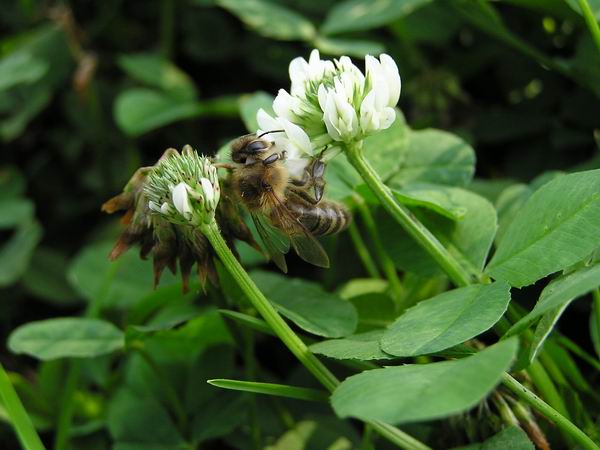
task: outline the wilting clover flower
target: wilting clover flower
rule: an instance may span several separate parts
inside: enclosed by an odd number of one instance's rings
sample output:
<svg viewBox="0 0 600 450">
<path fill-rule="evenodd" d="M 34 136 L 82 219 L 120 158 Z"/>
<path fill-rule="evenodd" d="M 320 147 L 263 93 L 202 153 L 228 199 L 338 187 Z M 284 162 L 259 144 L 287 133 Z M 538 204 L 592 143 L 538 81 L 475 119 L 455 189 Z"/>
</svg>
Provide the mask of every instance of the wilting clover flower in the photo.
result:
<svg viewBox="0 0 600 450">
<path fill-rule="evenodd" d="M 289 68 L 291 83 L 290 92 L 281 89 L 272 104 L 276 117 L 272 117 L 262 109 L 258 111 L 257 118 L 261 131 L 280 129 L 285 131 L 279 135 L 273 134 L 274 143 L 287 151 L 293 173 L 302 164 L 296 160 L 310 158 L 318 152 L 324 160 L 330 159 L 341 150 L 341 145 L 359 141 L 380 130 L 390 127 L 395 119 L 395 107 L 399 99 L 401 88 L 401 82 L 397 66 L 392 58 L 385 54 L 380 55 L 379 59 L 369 55 L 365 57 L 365 75 L 346 55 L 335 61 L 321 60 L 318 50 L 313 50 L 308 61 L 303 58 L 296 58 L 291 61 Z"/>
<path fill-rule="evenodd" d="M 162 216 L 171 222 L 177 224 L 189 224 L 197 226 L 203 223 L 209 223 L 214 220 L 215 213 L 220 197 L 220 188 L 216 169 L 206 157 L 200 157 L 189 145 L 184 147 L 181 154 L 174 150 L 166 152 L 155 167 L 150 171 L 144 190 L 148 199 L 148 207 L 154 215 Z"/>
<path fill-rule="evenodd" d="M 227 242 L 233 249 L 233 239 L 239 239 L 258 247 L 245 223 L 231 213 L 236 210 L 231 200 L 226 195 L 222 197 L 216 170 L 207 158 L 200 156 L 189 146 L 185 146 L 181 154 L 173 149 L 168 149 L 154 166 L 139 169 L 127 184 L 123 192 L 103 204 L 102 209 L 108 213 L 126 210 L 121 222 L 126 226 L 108 257 L 112 260 L 116 259 L 130 247 L 140 245 L 140 254 L 143 259 L 152 253 L 154 269 L 154 282 L 156 287 L 166 266 L 175 274 L 178 261 L 182 276 L 184 292 L 188 290 L 190 270 L 195 262 L 202 287 L 208 277 L 215 285 L 217 282 L 216 272 L 212 262 L 213 254 L 212 248 L 200 229 L 200 225 L 208 223 L 216 219 Z"/>
</svg>

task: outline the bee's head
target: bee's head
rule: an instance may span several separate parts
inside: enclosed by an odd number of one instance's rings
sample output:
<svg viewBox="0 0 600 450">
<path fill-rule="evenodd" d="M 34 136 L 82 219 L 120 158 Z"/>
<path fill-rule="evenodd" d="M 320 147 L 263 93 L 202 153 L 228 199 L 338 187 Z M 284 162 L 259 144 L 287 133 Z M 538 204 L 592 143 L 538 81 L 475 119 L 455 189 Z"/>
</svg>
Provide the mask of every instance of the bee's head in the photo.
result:
<svg viewBox="0 0 600 450">
<path fill-rule="evenodd" d="M 271 149 L 274 143 L 263 137 L 271 133 L 282 132 L 284 130 L 276 130 L 271 131 L 265 132 L 257 136 L 256 134 L 250 134 L 242 136 L 232 143 L 231 148 L 231 157 L 233 161 L 237 163 L 246 164 L 248 159 L 253 161 L 261 160 L 267 156 L 267 150 Z"/>
</svg>

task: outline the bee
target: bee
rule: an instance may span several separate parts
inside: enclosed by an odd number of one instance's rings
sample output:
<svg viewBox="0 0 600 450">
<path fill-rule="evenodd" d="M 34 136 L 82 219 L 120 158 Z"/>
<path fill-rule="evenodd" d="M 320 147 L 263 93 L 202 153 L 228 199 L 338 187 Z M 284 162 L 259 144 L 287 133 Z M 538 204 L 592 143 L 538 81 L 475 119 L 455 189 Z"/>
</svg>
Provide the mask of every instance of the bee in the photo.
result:
<svg viewBox="0 0 600 450">
<path fill-rule="evenodd" d="M 258 136 L 254 134 L 243 135 L 231 144 L 231 159 L 234 164 L 216 164 L 231 171 L 231 188 L 249 212 L 270 257 L 283 272 L 288 272 L 284 256 L 290 249 L 290 245 L 303 260 L 320 267 L 329 267 L 329 259 L 326 253 L 315 237 L 333 234 L 346 229 L 351 219 L 348 210 L 341 204 L 323 199 L 324 183 L 323 177 L 325 165 L 318 157 L 307 166 L 301 179 L 292 179 L 285 164 L 286 151 L 278 151 L 272 142 L 264 138 L 265 134 L 280 131 L 271 131 Z"/>
</svg>

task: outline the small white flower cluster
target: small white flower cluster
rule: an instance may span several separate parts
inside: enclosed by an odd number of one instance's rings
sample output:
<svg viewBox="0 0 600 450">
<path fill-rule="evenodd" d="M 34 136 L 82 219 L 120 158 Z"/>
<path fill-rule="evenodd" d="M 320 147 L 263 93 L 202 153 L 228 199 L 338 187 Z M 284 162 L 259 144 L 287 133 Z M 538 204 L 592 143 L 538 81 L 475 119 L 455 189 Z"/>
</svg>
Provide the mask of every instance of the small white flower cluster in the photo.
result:
<svg viewBox="0 0 600 450">
<path fill-rule="evenodd" d="M 346 55 L 334 61 L 320 59 L 319 50 L 313 50 L 308 61 L 303 58 L 297 58 L 291 61 L 289 68 L 291 83 L 290 93 L 281 88 L 272 105 L 277 117 L 272 117 L 262 109 L 258 111 L 257 118 L 260 129 L 258 133 L 279 129 L 285 132 L 270 135 L 276 145 L 286 150 L 290 171 L 293 175 L 304 167 L 307 161 L 318 151 L 326 149 L 322 159 L 328 160 L 341 150 L 340 143 L 348 143 L 361 140 L 377 131 L 388 128 L 395 119 L 395 107 L 399 99 L 401 88 L 401 82 L 397 66 L 390 56 L 383 54 L 378 59 L 368 54 L 365 59 L 365 76 Z"/>
<path fill-rule="evenodd" d="M 212 221 L 220 198 L 220 188 L 216 169 L 206 157 L 200 156 L 187 144 L 180 155 L 176 150 L 171 149 L 166 152 L 149 174 L 144 190 L 148 198 L 148 207 L 154 214 L 159 214 L 173 223 L 198 225 Z"/>
</svg>

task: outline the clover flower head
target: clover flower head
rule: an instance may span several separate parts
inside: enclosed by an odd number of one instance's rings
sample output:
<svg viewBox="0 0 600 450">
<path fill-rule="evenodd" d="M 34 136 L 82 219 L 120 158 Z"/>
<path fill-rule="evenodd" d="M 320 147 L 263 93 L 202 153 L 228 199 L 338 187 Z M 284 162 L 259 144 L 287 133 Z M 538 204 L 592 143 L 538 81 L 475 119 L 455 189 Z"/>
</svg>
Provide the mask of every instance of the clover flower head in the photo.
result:
<svg viewBox="0 0 600 450">
<path fill-rule="evenodd" d="M 310 159 L 314 154 L 314 146 L 306 132 L 299 126 L 293 123 L 285 117 L 280 117 L 274 118 L 262 109 L 259 109 L 257 116 L 257 120 L 260 128 L 257 131 L 257 135 L 261 135 L 266 131 L 282 130 L 280 132 L 265 134 L 264 138 L 270 140 L 275 143 L 275 148 L 279 150 L 285 150 L 286 154 L 285 163 L 291 176 L 296 177 L 301 176 Z"/>
<path fill-rule="evenodd" d="M 401 88 L 401 82 L 397 66 L 390 56 L 383 54 L 378 58 L 368 55 L 365 59 L 365 75 L 346 55 L 334 61 L 321 60 L 318 50 L 313 50 L 308 61 L 300 57 L 291 61 L 289 68 L 291 83 L 289 92 L 281 88 L 273 103 L 273 107 L 276 117 L 272 117 L 260 110 L 257 116 L 261 129 L 285 129 L 285 135 L 274 138 L 276 143 L 294 157 L 309 158 L 318 151 L 325 160 L 339 152 L 342 144 L 360 140 L 380 130 L 390 127 L 395 119 L 395 107 L 399 99 Z M 300 128 L 305 136 L 300 137 L 301 133 L 290 128 L 294 125 Z M 306 144 L 307 137 L 310 144 Z"/>
<path fill-rule="evenodd" d="M 187 144 L 180 153 L 173 149 L 168 150 L 150 172 L 144 190 L 148 200 L 148 207 L 152 214 L 161 216 L 176 224 L 186 224 L 199 225 L 203 223 L 209 223 L 213 220 L 220 195 L 220 188 L 217 176 L 217 170 L 206 157 L 200 156 Z"/>
</svg>

